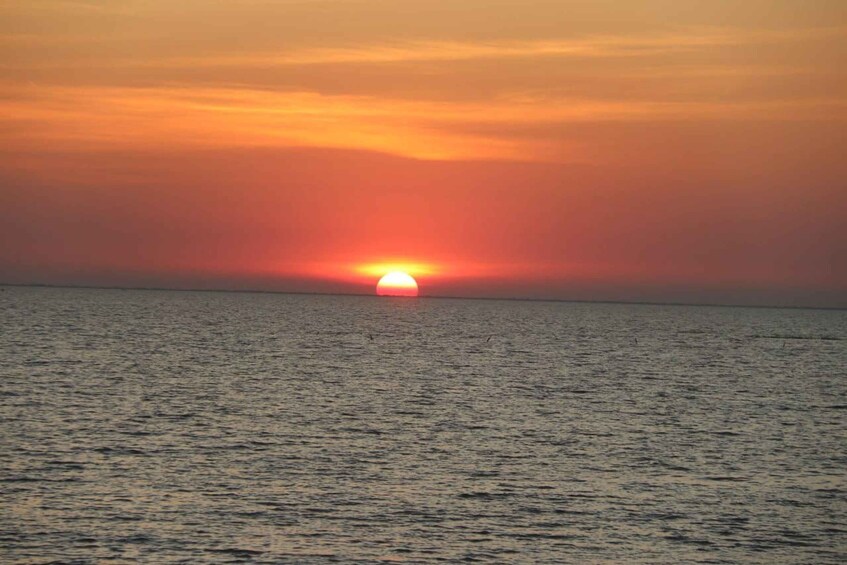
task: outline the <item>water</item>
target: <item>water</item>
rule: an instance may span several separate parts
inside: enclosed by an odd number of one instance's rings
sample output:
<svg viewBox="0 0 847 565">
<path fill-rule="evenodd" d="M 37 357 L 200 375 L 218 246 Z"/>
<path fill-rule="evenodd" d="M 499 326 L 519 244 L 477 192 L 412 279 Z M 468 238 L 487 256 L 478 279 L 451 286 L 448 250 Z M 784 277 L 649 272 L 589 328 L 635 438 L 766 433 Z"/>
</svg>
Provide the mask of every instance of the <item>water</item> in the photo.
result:
<svg viewBox="0 0 847 565">
<path fill-rule="evenodd" d="M 847 311 L 829 311 L 432 299 L 30 288 L 12 287 L 0 293 L 0 560 L 6 562 L 93 561 L 214 562 L 448 561 L 683 562 L 843 562 L 847 556 Z"/>
</svg>

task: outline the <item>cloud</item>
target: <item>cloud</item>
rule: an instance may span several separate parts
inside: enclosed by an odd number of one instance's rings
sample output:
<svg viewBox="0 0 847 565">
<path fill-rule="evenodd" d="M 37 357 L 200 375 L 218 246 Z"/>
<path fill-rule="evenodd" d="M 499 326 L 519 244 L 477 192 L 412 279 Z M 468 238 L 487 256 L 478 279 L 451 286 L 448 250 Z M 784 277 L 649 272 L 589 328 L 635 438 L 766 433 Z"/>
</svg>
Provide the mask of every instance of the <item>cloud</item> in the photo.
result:
<svg viewBox="0 0 847 565">
<path fill-rule="evenodd" d="M 150 64 L 169 66 L 201 65 L 220 66 L 265 66 L 358 63 L 379 63 L 459 61 L 506 58 L 571 57 L 593 58 L 645 56 L 727 46 L 780 42 L 847 34 L 847 28 L 835 28 L 785 31 L 716 29 L 687 29 L 679 33 L 651 35 L 605 35 L 568 39 L 552 39 L 525 41 L 419 41 L 335 48 L 319 48 L 296 50 L 286 53 L 256 53 L 246 55 L 164 59 Z"/>
<path fill-rule="evenodd" d="M 149 147 L 301 146 L 364 149 L 423 159 L 492 159 L 569 161 L 586 159 L 578 144 L 565 138 L 547 139 L 508 135 L 510 129 L 533 125 L 560 125 L 581 123 L 735 120 L 843 120 L 847 115 L 847 100 L 823 99 L 736 103 L 617 101 L 560 98 L 523 94 L 473 102 L 402 100 L 369 96 L 332 96 L 311 92 L 283 92 L 245 89 L 175 88 L 28 87 L 4 89 L 0 107 L 5 115 L 5 144 L 57 142 L 71 145 Z M 483 133 L 482 123 L 496 126 Z"/>
<path fill-rule="evenodd" d="M 703 28 L 686 28 L 670 33 L 599 35 L 519 41 L 505 39 L 485 41 L 402 40 L 323 47 L 280 48 L 273 50 L 255 50 L 243 52 L 211 52 L 199 55 L 179 55 L 123 57 L 112 57 L 107 53 L 94 60 L 75 61 L 71 59 L 37 62 L 36 68 L 73 68 L 79 66 L 166 68 L 228 67 L 243 68 L 341 64 L 368 64 L 469 61 L 487 59 L 550 58 L 630 58 L 708 50 L 723 47 L 783 43 L 847 36 L 847 28 L 841 27 L 786 30 L 759 30 L 707 27 Z M 56 35 L 44 36 L 32 34 L 8 34 L 0 37 L 0 44 L 15 45 L 39 45 L 106 43 L 111 40 L 124 42 L 125 36 Z M 12 60 L 4 67 L 13 69 L 16 63 Z"/>
</svg>

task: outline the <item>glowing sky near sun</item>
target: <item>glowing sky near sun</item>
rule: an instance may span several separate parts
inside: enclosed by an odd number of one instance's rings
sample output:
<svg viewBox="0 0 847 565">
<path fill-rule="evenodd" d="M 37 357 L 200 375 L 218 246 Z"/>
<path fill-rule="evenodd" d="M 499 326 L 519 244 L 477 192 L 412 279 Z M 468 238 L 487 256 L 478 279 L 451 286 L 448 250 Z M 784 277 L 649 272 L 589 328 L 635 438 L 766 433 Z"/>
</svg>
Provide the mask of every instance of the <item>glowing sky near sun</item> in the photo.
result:
<svg viewBox="0 0 847 565">
<path fill-rule="evenodd" d="M 237 2 L 145 0 L 9 0 L 0 7 L 0 282 L 25 282 L 371 292 L 378 278 L 392 269 L 411 273 L 430 294 L 847 305 L 847 172 L 843 141 L 847 109 L 847 6 L 839 1 L 635 1 L 248 0 Z"/>
</svg>

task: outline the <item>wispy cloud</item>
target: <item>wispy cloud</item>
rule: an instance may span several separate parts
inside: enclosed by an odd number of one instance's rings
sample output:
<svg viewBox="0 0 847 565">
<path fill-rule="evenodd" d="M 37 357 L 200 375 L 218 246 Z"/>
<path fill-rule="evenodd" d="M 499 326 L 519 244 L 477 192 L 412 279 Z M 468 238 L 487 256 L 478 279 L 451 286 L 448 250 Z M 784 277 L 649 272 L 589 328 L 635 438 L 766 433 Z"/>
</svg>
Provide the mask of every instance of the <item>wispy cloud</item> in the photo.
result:
<svg viewBox="0 0 847 565">
<path fill-rule="evenodd" d="M 633 58 L 746 45 L 782 43 L 832 37 L 847 37 L 847 27 L 785 30 L 755 30 L 707 27 L 681 29 L 672 33 L 597 35 L 559 39 L 469 41 L 407 40 L 322 47 L 281 48 L 270 50 L 247 50 L 236 52 L 212 52 L 196 55 L 141 56 L 137 57 L 111 56 L 106 53 L 95 59 L 88 57 L 85 61 L 63 60 L 41 61 L 33 65 L 38 68 L 91 66 L 114 67 L 179 68 L 228 67 L 243 68 L 343 64 L 375 64 L 429 62 L 451 62 L 487 59 L 551 58 Z M 125 36 L 56 35 L 11 34 L 0 37 L 0 45 L 43 45 L 101 43 L 126 40 Z M 6 61 L 3 66 L 9 68 L 17 66 L 15 61 Z"/>
<path fill-rule="evenodd" d="M 356 63 L 380 63 L 458 61 L 505 58 L 568 57 L 600 58 L 607 57 L 632 57 L 736 45 L 793 41 L 836 35 L 847 36 L 847 28 L 778 31 L 766 30 L 757 31 L 707 28 L 684 30 L 680 32 L 651 35 L 609 35 L 564 39 L 551 39 L 527 41 L 420 41 L 341 47 L 304 49 L 278 53 L 254 53 L 243 55 L 211 55 L 207 57 L 192 57 L 165 59 L 150 64 L 181 66 L 186 65 L 233 66 L 269 66 Z"/>
<path fill-rule="evenodd" d="M 109 88 L 30 87 L 5 89 L 0 108 L 5 116 L 6 143 L 44 142 L 79 143 L 112 146 L 306 146 L 363 149 L 425 159 L 458 159 L 581 160 L 578 143 L 565 137 L 553 140 L 508 136 L 510 128 L 532 125 L 564 125 L 569 123 L 734 120 L 847 120 L 847 101 L 835 99 L 793 100 L 750 103 L 637 102 L 521 96 L 478 102 L 413 101 L 361 96 L 330 96 L 308 92 L 281 92 L 243 89 Z M 499 125 L 499 133 L 479 133 L 479 124 Z"/>
</svg>

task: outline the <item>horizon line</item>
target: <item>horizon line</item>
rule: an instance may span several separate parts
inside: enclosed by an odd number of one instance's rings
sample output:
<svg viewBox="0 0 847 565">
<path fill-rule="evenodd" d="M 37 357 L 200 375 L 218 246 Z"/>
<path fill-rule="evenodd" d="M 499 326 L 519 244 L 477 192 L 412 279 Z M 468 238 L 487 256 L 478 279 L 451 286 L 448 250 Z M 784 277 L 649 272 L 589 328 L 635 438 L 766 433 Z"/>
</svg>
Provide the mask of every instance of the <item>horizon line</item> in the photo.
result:
<svg viewBox="0 0 847 565">
<path fill-rule="evenodd" d="M 601 300 L 533 297 L 499 297 L 436 295 L 420 294 L 416 296 L 380 296 L 368 293 L 341 292 L 298 291 L 251 289 L 204 288 L 187 288 L 103 285 L 60 284 L 42 283 L 8 283 L 0 281 L 0 287 L 34 287 L 76 289 L 187 292 L 243 293 L 318 296 L 341 296 L 368 297 L 378 299 L 412 299 L 416 298 L 427 299 L 470 300 L 548 302 L 595 304 L 609 304 L 655 306 L 674 306 L 736 308 L 811 310 L 823 310 L 846 311 L 847 306 L 814 306 L 717 303 L 695 302 L 670 302 L 627 300 Z"/>
</svg>

